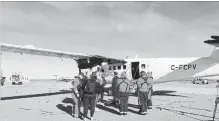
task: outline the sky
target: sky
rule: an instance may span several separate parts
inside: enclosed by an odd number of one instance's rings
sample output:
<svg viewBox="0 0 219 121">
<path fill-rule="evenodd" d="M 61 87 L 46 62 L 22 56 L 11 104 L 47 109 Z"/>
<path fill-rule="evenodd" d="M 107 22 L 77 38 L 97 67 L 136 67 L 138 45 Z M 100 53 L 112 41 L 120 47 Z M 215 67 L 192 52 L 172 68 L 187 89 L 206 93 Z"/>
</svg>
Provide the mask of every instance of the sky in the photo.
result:
<svg viewBox="0 0 219 121">
<path fill-rule="evenodd" d="M 207 56 L 212 52 L 213 47 L 203 43 L 204 40 L 210 39 L 210 35 L 218 35 L 219 31 L 219 2 L 1 2 L 0 18 L 1 22 L 0 39 L 2 43 L 6 43 L 22 45 L 33 45 L 36 47 L 88 54 L 95 54 L 122 59 L 126 57 L 133 58 L 137 53 L 139 58 L 156 57 L 192 57 Z M 65 76 L 71 76 L 77 73 L 77 66 L 74 61 L 66 59 L 62 61 L 58 58 L 54 58 L 35 56 L 3 53 L 2 61 L 3 71 L 8 74 L 15 71 L 21 71 L 33 78 L 51 78 L 53 74 Z"/>
</svg>

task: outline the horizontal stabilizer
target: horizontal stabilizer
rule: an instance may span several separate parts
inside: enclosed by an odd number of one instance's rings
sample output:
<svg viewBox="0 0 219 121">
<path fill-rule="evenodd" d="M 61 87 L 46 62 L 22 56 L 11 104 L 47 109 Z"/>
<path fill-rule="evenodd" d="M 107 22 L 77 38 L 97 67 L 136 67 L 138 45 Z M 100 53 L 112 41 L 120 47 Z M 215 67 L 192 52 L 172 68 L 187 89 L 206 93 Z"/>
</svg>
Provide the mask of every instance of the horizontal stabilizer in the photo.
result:
<svg viewBox="0 0 219 121">
<path fill-rule="evenodd" d="M 219 40 L 219 36 L 211 36 L 211 38 L 215 40 Z"/>
<path fill-rule="evenodd" d="M 212 45 L 216 47 L 219 47 L 219 36 L 212 36 L 210 37 L 214 40 L 208 40 L 204 41 L 204 43 Z"/>
</svg>

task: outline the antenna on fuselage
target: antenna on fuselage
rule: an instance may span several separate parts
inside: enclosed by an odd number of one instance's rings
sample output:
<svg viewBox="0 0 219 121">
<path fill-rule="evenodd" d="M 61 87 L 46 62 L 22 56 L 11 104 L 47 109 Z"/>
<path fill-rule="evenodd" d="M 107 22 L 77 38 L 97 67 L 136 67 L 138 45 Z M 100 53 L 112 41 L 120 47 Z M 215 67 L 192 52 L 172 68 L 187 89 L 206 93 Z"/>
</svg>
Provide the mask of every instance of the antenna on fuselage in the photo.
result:
<svg viewBox="0 0 219 121">
<path fill-rule="evenodd" d="M 138 54 L 136 54 L 135 58 L 138 58 Z"/>
</svg>

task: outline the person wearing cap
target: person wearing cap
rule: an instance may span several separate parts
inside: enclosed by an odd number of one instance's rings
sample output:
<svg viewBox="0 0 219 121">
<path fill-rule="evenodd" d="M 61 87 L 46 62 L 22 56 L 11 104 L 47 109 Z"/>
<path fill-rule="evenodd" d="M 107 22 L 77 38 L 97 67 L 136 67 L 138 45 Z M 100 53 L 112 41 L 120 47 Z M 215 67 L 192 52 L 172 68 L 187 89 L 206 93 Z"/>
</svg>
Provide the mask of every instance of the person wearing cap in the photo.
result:
<svg viewBox="0 0 219 121">
<path fill-rule="evenodd" d="M 153 81 L 152 72 L 148 72 L 148 77 L 147 81 L 149 85 L 148 96 L 148 102 L 147 100 L 148 109 L 152 109 L 152 100 L 153 86 Z"/>
<path fill-rule="evenodd" d="M 84 115 L 83 117 L 84 121 L 87 121 L 85 120 L 89 117 L 87 117 L 88 109 L 90 109 L 90 114 L 91 118 L 89 119 L 93 120 L 93 118 L 95 111 L 95 109 L 96 95 L 99 91 L 99 85 L 96 81 L 97 77 L 95 73 L 92 73 L 89 79 L 83 83 L 82 87 L 83 89 L 83 102 L 84 110 L 83 115 Z"/>
<path fill-rule="evenodd" d="M 121 75 L 121 76 L 118 80 L 117 90 L 117 94 L 119 99 L 119 107 L 120 115 L 127 115 L 128 110 L 128 106 L 129 90 L 129 83 L 130 83 L 126 76 L 126 72 L 122 72 Z"/>
<path fill-rule="evenodd" d="M 81 87 L 81 82 L 80 80 L 82 79 L 82 75 L 79 74 L 80 75 L 74 77 L 76 78 L 71 82 L 73 83 L 71 83 L 73 87 L 72 90 L 72 97 L 73 101 L 72 114 L 74 117 L 79 117 L 80 115 L 80 109 L 79 111 L 81 103 L 81 102 L 79 94 L 79 90 Z"/>
<path fill-rule="evenodd" d="M 111 103 L 116 104 L 117 102 L 117 89 L 116 91 L 117 88 L 119 76 L 118 78 L 118 72 L 114 72 L 114 76 L 112 80 L 112 90 L 113 102 Z"/>
<path fill-rule="evenodd" d="M 136 84 L 137 82 L 138 94 L 138 103 L 140 108 L 139 113 L 143 115 L 145 115 L 147 112 L 147 107 L 148 95 L 149 85 L 147 81 L 147 75 L 145 71 L 141 71 L 140 73 L 140 77 L 137 81 Z"/>
<path fill-rule="evenodd" d="M 103 89 L 106 84 L 106 79 L 105 81 L 104 75 L 101 71 L 101 68 L 99 67 L 97 67 L 97 71 L 95 72 L 97 77 L 96 81 L 98 81 L 96 82 L 100 84 L 100 90 L 98 94 L 97 93 L 97 98 L 96 103 L 100 102 L 104 102 L 103 101 L 104 94 Z"/>
</svg>

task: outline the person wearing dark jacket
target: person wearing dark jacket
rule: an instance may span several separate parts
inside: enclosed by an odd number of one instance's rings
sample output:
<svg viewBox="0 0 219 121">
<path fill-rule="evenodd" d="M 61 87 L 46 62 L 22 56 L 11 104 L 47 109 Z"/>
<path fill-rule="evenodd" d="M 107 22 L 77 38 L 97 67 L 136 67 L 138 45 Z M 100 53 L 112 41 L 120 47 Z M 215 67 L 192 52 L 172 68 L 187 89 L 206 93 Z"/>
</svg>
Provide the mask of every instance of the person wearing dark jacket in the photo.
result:
<svg viewBox="0 0 219 121">
<path fill-rule="evenodd" d="M 98 92 L 99 94 L 99 87 L 100 87 L 98 83 L 96 82 L 97 76 L 94 74 L 92 74 L 90 79 L 86 80 L 84 84 L 82 86 L 84 91 L 83 92 L 83 100 L 84 112 L 83 116 L 84 114 L 84 121 L 86 121 L 87 117 L 88 119 L 87 115 L 89 107 L 90 107 L 90 114 L 91 118 L 89 119 L 93 120 L 94 112 L 95 112 L 95 108 L 96 96 Z"/>
<path fill-rule="evenodd" d="M 113 102 L 111 103 L 116 104 L 117 102 L 117 88 L 119 76 L 118 78 L 118 72 L 114 72 L 114 76 L 112 80 L 112 90 Z"/>
</svg>

